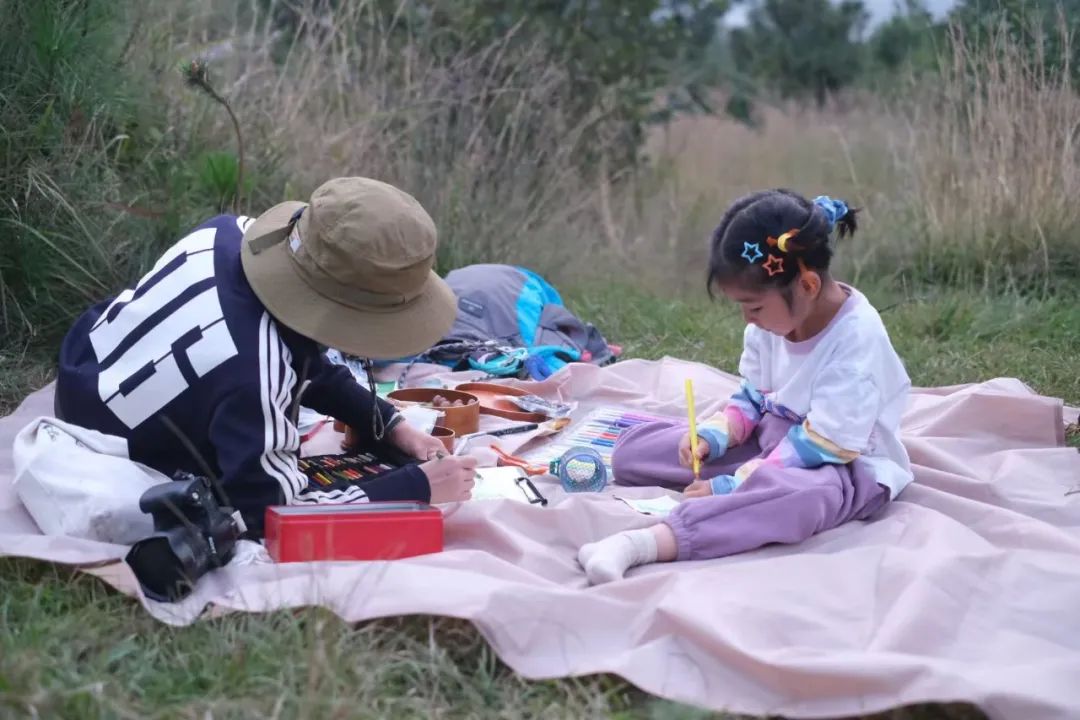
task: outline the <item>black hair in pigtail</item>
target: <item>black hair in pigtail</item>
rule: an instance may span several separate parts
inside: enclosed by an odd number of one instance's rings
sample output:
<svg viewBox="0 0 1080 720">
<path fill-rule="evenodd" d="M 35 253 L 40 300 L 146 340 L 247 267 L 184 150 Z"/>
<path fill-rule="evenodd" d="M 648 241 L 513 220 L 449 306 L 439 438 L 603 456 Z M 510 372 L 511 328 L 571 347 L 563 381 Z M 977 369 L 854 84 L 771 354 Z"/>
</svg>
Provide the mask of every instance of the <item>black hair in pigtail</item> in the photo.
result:
<svg viewBox="0 0 1080 720">
<path fill-rule="evenodd" d="M 707 285 L 711 297 L 715 285 L 732 282 L 785 289 L 805 271 L 827 272 L 833 256 L 831 233 L 835 227 L 840 237 L 852 236 L 857 229 L 857 209 L 848 207 L 845 202 L 824 196 L 810 200 L 790 190 L 779 188 L 755 193 L 739 199 L 726 211 L 712 236 Z"/>
<path fill-rule="evenodd" d="M 840 238 L 847 236 L 853 236 L 858 229 L 857 214 L 861 210 L 858 208 L 848 208 L 844 215 L 837 219 L 836 223 L 837 233 Z"/>
</svg>

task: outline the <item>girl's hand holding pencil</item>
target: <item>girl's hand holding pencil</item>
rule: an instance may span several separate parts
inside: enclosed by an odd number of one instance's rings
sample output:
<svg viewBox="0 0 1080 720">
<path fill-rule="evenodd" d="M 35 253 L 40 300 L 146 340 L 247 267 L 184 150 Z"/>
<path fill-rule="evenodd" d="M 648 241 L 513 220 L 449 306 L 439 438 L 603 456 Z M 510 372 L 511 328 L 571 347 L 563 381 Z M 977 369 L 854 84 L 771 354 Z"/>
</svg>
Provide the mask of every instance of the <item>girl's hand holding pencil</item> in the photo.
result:
<svg viewBox="0 0 1080 720">
<path fill-rule="evenodd" d="M 691 433 L 688 432 L 684 435 L 679 444 L 678 449 L 680 463 L 683 467 L 692 468 L 694 464 L 693 459 L 694 449 L 692 448 Z M 696 438 L 696 451 L 699 464 L 704 462 L 709 453 L 709 446 L 705 439 L 700 436 Z"/>
<path fill-rule="evenodd" d="M 680 442 L 679 449 L 680 462 L 685 466 L 691 466 L 693 470 L 694 480 L 683 492 L 688 497 L 706 497 L 712 495 L 712 487 L 710 481 L 702 481 L 700 471 L 702 462 L 709 456 L 709 446 L 706 440 L 698 436 L 696 422 L 696 412 L 693 392 L 692 381 L 688 378 L 685 383 L 685 388 L 687 403 L 689 431 Z"/>
<path fill-rule="evenodd" d="M 689 431 L 680 443 L 679 448 L 680 463 L 684 466 L 693 468 L 694 477 L 695 481 L 700 481 L 700 466 L 709 453 L 709 447 L 706 441 L 697 435 L 696 420 L 696 412 L 693 391 L 692 380 L 688 378 L 685 382 L 685 389 L 688 415 Z"/>
</svg>

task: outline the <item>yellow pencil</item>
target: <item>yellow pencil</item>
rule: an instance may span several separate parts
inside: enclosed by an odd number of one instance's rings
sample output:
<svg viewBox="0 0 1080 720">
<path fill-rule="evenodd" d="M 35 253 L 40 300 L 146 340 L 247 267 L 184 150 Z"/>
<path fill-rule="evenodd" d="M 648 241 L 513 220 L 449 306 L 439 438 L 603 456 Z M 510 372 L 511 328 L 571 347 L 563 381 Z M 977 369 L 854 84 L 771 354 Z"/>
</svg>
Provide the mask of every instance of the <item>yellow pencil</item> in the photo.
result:
<svg viewBox="0 0 1080 720">
<path fill-rule="evenodd" d="M 696 415 L 693 392 L 692 380 L 688 378 L 685 382 L 685 386 L 688 409 L 690 436 L 690 443 L 692 455 L 693 469 L 695 480 L 700 480 L 700 462 L 698 454 L 698 438 L 696 428 Z"/>
</svg>

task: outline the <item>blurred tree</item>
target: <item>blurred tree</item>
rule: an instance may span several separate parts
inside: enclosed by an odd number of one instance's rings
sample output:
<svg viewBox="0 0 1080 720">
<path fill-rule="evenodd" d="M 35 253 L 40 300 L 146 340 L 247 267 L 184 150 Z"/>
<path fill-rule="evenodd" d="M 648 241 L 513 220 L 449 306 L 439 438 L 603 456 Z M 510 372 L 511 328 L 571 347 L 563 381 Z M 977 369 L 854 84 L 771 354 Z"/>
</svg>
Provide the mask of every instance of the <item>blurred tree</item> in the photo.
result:
<svg viewBox="0 0 1080 720">
<path fill-rule="evenodd" d="M 922 0 L 906 0 L 897 3 L 894 14 L 875 29 L 868 41 L 870 57 L 879 70 L 892 73 L 904 70 L 921 71 L 935 67 L 936 49 L 943 26 L 936 23 Z"/>
<path fill-rule="evenodd" d="M 863 45 L 861 39 L 869 18 L 861 0 L 846 0 L 836 3 L 825 0 L 753 0 L 746 27 L 734 29 L 731 33 L 732 52 L 737 68 L 745 74 L 774 89 L 784 97 L 812 97 L 819 105 L 824 104 L 829 94 L 851 84 L 859 78 L 863 65 Z"/>
</svg>

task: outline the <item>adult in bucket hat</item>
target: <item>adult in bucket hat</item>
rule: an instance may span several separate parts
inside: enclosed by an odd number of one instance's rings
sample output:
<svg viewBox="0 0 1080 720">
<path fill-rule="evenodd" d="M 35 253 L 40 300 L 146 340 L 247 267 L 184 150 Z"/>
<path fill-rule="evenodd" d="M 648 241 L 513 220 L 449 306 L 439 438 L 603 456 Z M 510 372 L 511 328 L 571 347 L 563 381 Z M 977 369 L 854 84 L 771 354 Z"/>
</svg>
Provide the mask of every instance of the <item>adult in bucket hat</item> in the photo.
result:
<svg viewBox="0 0 1080 720">
<path fill-rule="evenodd" d="M 393 186 L 368 178 L 344 177 L 320 185 L 308 202 L 281 202 L 254 219 L 223 214 L 206 221 L 168 250 L 136 285 L 90 308 L 74 324 L 61 344 L 55 411 L 61 420 L 127 439 L 130 457 L 171 476 L 176 470 L 216 475 L 231 505 L 240 511 L 252 537 L 262 536 L 264 510 L 269 505 L 384 500 L 457 501 L 470 496 L 476 460 L 443 455 L 441 442 L 407 424 L 394 408 L 357 382 L 349 370 L 326 360 L 326 347 L 369 359 L 391 359 L 427 350 L 447 333 L 457 312 L 454 292 L 432 271 L 438 238 L 432 219 L 412 196 Z M 301 440 L 295 421 L 302 405 L 351 425 L 362 448 L 388 444 L 419 461 L 357 484 L 340 486 L 312 483 L 296 465 Z"/>
</svg>

